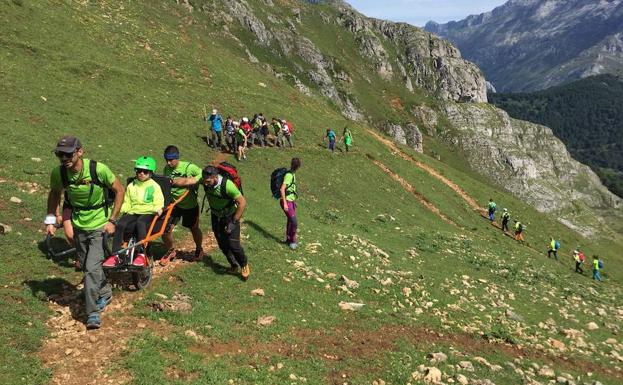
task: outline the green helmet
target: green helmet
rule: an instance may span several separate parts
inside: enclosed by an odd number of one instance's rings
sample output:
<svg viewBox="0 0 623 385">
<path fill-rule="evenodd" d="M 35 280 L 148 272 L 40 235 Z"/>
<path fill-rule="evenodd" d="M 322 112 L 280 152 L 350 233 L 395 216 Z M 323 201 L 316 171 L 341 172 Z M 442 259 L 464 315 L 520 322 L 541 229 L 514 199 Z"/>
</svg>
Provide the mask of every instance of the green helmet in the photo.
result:
<svg viewBox="0 0 623 385">
<path fill-rule="evenodd" d="M 147 156 L 141 156 L 136 160 L 135 165 L 135 169 L 144 169 L 148 170 L 152 172 L 155 172 L 156 168 L 156 162 L 154 158 Z"/>
</svg>

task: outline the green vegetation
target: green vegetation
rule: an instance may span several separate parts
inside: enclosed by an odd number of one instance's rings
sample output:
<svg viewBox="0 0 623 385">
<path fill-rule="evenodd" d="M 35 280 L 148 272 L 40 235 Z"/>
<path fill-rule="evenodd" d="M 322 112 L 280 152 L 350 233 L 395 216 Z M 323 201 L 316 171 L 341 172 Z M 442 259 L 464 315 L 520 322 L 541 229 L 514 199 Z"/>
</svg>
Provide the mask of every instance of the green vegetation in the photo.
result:
<svg viewBox="0 0 623 385">
<path fill-rule="evenodd" d="M 448 354 L 448 361 L 436 365 L 449 377 L 461 373 L 471 378 L 487 378 L 498 384 L 521 384 L 525 380 L 511 365 L 529 373 L 533 364 L 545 364 L 570 375 L 613 385 L 620 383 L 622 374 L 610 352 L 620 347 L 605 342 L 621 333 L 621 239 L 586 239 L 506 193 L 466 167 L 459 152 L 431 139 L 431 147 L 442 160 L 400 146 L 402 151 L 440 172 L 484 205 L 490 197 L 527 225 L 527 245 L 520 245 L 487 222 L 450 188 L 392 151 L 369 134 L 366 126 L 352 123 L 355 145 L 353 152 L 331 154 L 317 142 L 325 126 L 342 127 L 345 119 L 322 98 L 303 96 L 289 84 L 247 61 L 243 48 L 213 20 L 198 10 L 191 14 L 173 2 L 58 2 L 0 1 L 0 79 L 5 102 L 0 104 L 0 130 L 4 135 L 4 161 L 0 169 L 0 222 L 12 225 L 12 231 L 0 236 L 4 256 L 0 271 L 0 384 L 78 383 L 97 362 L 104 367 L 87 380 L 120 379 L 135 384 L 223 384 L 332 383 L 369 384 L 381 378 L 387 383 L 416 383 L 420 365 L 432 366 L 426 354 L 440 351 Z M 81 278 L 68 260 L 47 260 L 39 247 L 50 169 L 58 164 L 51 151 L 58 137 L 72 132 L 82 139 L 87 156 L 105 163 L 122 179 L 132 172 L 133 160 L 140 155 L 154 155 L 162 168 L 161 151 L 169 144 L 178 144 L 183 158 L 204 165 L 216 156 L 202 142 L 207 128 L 201 121 L 204 105 L 238 116 L 256 111 L 289 118 L 295 125 L 295 149 L 256 149 L 239 165 L 249 206 L 244 218 L 243 241 L 253 269 L 248 283 L 224 272 L 225 259 L 218 250 L 211 250 L 204 263 L 186 264 L 155 279 L 147 289 L 134 295 L 117 289 L 113 303 L 103 316 L 104 328 L 92 333 L 71 332 L 65 340 L 46 322 L 57 315 L 49 302 L 79 284 Z M 268 189 L 270 171 L 287 164 L 292 156 L 302 157 L 303 165 L 298 175 L 300 198 L 300 248 L 293 252 L 280 243 L 285 220 Z M 586 252 L 603 254 L 606 265 L 603 285 L 573 273 L 570 252 L 578 243 Z M 372 161 L 379 161 L 406 181 L 457 225 L 445 223 Z M 183 295 L 193 307 L 191 312 L 154 311 L 153 303 L 177 295 Z M 550 234 L 562 239 L 561 262 L 546 259 L 544 252 Z M 340 302 L 364 303 L 362 310 L 346 312 L 337 307 Z M 566 352 L 549 350 L 551 338 L 566 343 Z M 581 329 L 586 348 L 564 330 Z M 466 360 L 473 363 L 474 372 L 460 370 L 455 366 Z M 112 350 L 93 354 L 90 347 L 107 343 Z M 271 325 L 259 326 L 258 317 L 275 316 Z M 49 344 L 50 340 L 68 342 L 73 350 Z M 599 323 L 599 330 L 589 331 L 584 327 L 590 320 Z M 209 235 L 208 216 L 202 215 L 202 230 Z M 188 232 L 176 231 L 176 237 L 181 245 Z M 262 287 L 265 296 L 251 296 L 250 291 Z M 341 275 L 359 284 L 348 288 Z M 572 366 L 558 357 L 567 356 Z M 59 359 L 50 364 L 51 353 Z"/>
<path fill-rule="evenodd" d="M 620 107 L 620 102 L 623 97 L 623 82 L 619 77 L 612 75 L 600 75 L 590 77 L 564 85 L 532 93 L 498 93 L 489 94 L 489 102 L 508 112 L 512 117 L 545 125 L 551 128 L 556 136 L 564 142 L 572 155 L 578 160 L 591 166 L 608 188 L 619 196 L 623 196 L 623 111 Z"/>
</svg>

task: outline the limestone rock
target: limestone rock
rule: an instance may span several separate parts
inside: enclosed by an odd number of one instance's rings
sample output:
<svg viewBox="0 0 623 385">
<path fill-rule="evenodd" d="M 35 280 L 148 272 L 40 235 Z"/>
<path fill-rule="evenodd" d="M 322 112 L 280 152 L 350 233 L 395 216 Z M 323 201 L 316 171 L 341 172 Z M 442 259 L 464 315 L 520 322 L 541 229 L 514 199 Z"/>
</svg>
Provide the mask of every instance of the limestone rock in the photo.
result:
<svg viewBox="0 0 623 385">
<path fill-rule="evenodd" d="M 430 353 L 428 356 L 428 358 L 432 361 L 430 362 L 439 363 L 447 361 L 448 358 L 446 354 L 442 352 L 438 352 L 434 353 Z"/>
<path fill-rule="evenodd" d="M 593 331 L 591 330 L 595 330 L 599 329 L 599 327 L 595 322 L 588 322 L 586 326 L 587 329 Z"/>
<path fill-rule="evenodd" d="M 424 381 L 428 383 L 437 384 L 441 382 L 442 374 L 440 370 L 434 367 L 430 367 L 426 369 L 426 373 L 424 377 Z"/>
</svg>

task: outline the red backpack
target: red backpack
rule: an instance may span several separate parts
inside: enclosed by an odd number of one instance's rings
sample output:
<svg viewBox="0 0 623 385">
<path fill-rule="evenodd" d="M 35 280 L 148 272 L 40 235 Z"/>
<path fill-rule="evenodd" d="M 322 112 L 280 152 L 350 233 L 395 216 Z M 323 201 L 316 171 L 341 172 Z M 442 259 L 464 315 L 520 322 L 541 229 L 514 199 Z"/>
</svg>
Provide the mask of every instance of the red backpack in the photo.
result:
<svg viewBox="0 0 623 385">
<path fill-rule="evenodd" d="M 223 179 L 220 186 L 219 193 L 221 197 L 226 197 L 226 185 L 227 179 L 231 180 L 236 186 L 243 195 L 243 191 L 241 179 L 235 166 L 227 162 L 222 162 L 215 166 L 218 170 Z M 201 212 L 204 212 L 205 200 L 207 199 L 207 195 L 210 194 L 208 187 L 204 183 L 204 196 L 201 207 Z"/>
</svg>

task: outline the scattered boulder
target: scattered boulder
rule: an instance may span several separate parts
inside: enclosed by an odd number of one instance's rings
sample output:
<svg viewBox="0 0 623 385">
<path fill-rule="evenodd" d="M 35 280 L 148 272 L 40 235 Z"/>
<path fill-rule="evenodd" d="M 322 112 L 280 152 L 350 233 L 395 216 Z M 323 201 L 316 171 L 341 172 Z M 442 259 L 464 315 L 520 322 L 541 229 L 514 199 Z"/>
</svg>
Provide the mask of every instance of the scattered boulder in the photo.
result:
<svg viewBox="0 0 623 385">
<path fill-rule="evenodd" d="M 439 363 L 447 361 L 448 358 L 446 354 L 442 352 L 438 352 L 434 353 L 430 353 L 428 356 L 428 358 L 432 361 L 430 362 Z"/>
<path fill-rule="evenodd" d="M 599 326 L 594 322 L 589 322 L 586 326 L 587 329 L 593 331 L 591 330 L 595 330 L 599 329 Z"/>
<path fill-rule="evenodd" d="M 340 309 L 344 310 L 355 311 L 362 309 L 365 305 L 366 304 L 361 303 L 347 302 L 341 301 L 338 305 Z"/>
<path fill-rule="evenodd" d="M 276 317 L 274 316 L 259 316 L 257 320 L 257 325 L 260 326 L 268 326 L 272 324 L 276 319 Z"/>
<path fill-rule="evenodd" d="M 167 311 L 184 313 L 188 313 L 192 312 L 192 306 L 190 302 L 191 298 L 185 294 L 175 293 L 172 299 L 165 299 L 161 301 L 155 301 L 149 304 L 153 311 Z"/>
<path fill-rule="evenodd" d="M 10 197 L 10 202 L 18 204 L 22 203 L 22 200 L 20 198 L 14 197 Z"/>
<path fill-rule="evenodd" d="M 426 373 L 424 377 L 424 381 L 428 383 L 430 383 L 437 384 L 441 382 L 442 375 L 441 371 L 437 368 L 433 367 L 429 367 L 427 368 L 426 369 Z"/>
<path fill-rule="evenodd" d="M 345 275 L 342 275 L 340 278 L 341 281 L 345 283 L 346 287 L 349 289 L 355 289 L 359 288 L 359 283 L 353 280 L 348 279 Z"/>
<path fill-rule="evenodd" d="M 12 227 L 9 225 L 2 223 L 0 223 L 0 234 L 4 234 L 8 233 L 12 231 Z"/>
<path fill-rule="evenodd" d="M 553 369 L 552 369 L 547 366 L 544 366 L 540 368 L 538 372 L 538 375 L 543 377 L 552 378 L 556 377 L 556 375 Z"/>
<path fill-rule="evenodd" d="M 251 295 L 256 296 L 264 296 L 265 294 L 264 290 L 260 288 L 258 288 L 251 291 Z"/>
</svg>

